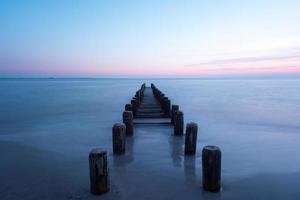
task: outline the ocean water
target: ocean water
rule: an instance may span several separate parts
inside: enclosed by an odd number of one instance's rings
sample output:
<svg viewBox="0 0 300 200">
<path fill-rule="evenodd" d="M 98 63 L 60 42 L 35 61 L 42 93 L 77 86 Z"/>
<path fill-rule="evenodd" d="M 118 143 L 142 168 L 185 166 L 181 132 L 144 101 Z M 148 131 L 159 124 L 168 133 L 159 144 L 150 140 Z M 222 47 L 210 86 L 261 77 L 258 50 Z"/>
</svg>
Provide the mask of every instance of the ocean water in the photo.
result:
<svg viewBox="0 0 300 200">
<path fill-rule="evenodd" d="M 2 199 L 95 199 L 89 192 L 88 161 L 88 152 L 95 147 L 105 148 L 109 153 L 109 162 L 111 177 L 111 192 L 103 195 L 101 199 L 267 199 L 300 199 L 299 185 L 300 180 L 300 80 L 224 80 L 168 79 L 148 80 L 126 79 L 0 79 L 0 195 Z M 183 153 L 183 137 L 174 137 L 172 127 L 164 126 L 135 126 L 134 136 L 127 139 L 126 155 L 122 156 L 112 156 L 111 129 L 113 124 L 121 121 L 124 105 L 129 102 L 135 92 L 144 81 L 148 86 L 152 82 L 171 99 L 171 103 L 177 104 L 184 113 L 185 122 L 196 122 L 199 127 L 196 156 L 185 157 Z M 219 146 L 222 151 L 222 192 L 216 194 L 202 191 L 201 154 L 202 147 L 209 144 Z"/>
</svg>

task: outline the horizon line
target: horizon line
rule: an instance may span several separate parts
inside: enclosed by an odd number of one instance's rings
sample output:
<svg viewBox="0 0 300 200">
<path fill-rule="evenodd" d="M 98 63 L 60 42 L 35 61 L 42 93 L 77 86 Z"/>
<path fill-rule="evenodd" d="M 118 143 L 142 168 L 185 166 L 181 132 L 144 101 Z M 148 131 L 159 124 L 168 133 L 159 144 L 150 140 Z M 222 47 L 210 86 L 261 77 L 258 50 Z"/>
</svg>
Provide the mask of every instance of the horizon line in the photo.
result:
<svg viewBox="0 0 300 200">
<path fill-rule="evenodd" d="M 87 76 L 83 77 L 79 77 L 73 76 L 75 77 L 65 76 L 61 76 L 57 77 L 51 76 L 43 76 L 23 77 L 0 77 L 0 80 L 9 79 L 46 79 L 50 80 L 59 79 L 119 79 L 138 80 L 142 80 L 140 79 L 147 80 L 172 80 L 176 79 L 187 80 L 228 80 L 255 79 L 282 79 L 280 80 L 287 79 L 300 79 L 300 75 L 295 75 L 293 76 L 231 76 L 223 77 L 225 76 L 213 77 L 163 77 L 89 77 Z"/>
</svg>

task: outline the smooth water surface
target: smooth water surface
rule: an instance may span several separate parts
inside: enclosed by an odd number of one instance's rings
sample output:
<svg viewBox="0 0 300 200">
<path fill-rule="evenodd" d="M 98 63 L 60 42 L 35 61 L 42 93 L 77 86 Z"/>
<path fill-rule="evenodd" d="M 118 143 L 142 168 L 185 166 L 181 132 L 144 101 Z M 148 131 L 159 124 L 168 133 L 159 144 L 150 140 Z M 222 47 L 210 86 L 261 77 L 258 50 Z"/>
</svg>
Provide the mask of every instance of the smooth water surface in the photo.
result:
<svg viewBox="0 0 300 200">
<path fill-rule="evenodd" d="M 89 199 L 98 198 L 89 194 L 88 153 L 94 146 L 108 149 L 111 177 L 111 191 L 101 197 L 105 199 L 264 199 L 295 199 L 300 198 L 298 187 L 300 183 L 300 80 L 160 80 L 112 79 L 0 79 L 0 195 L 2 199 Z M 183 146 L 184 137 L 174 137 L 172 126 L 135 126 L 135 135 L 127 140 L 127 150 L 124 156 L 112 156 L 111 128 L 114 123 L 120 122 L 124 107 L 144 81 L 148 85 L 153 82 L 184 112 L 185 122 L 197 122 L 199 127 L 196 156 L 184 157 Z M 201 154 L 202 147 L 209 144 L 220 146 L 222 153 L 222 192 L 217 194 L 202 191 Z"/>
</svg>

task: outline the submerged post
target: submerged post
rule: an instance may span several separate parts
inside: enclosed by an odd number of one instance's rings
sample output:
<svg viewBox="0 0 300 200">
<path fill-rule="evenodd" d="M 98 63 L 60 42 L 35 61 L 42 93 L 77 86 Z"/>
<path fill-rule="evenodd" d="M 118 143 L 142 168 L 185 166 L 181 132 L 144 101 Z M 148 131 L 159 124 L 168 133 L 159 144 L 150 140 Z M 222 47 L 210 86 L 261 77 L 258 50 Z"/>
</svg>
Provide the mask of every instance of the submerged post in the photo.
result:
<svg viewBox="0 0 300 200">
<path fill-rule="evenodd" d="M 185 154 L 189 154 L 192 155 L 196 153 L 197 138 L 197 134 L 198 128 L 197 124 L 192 122 L 193 123 L 188 123 L 186 126 L 185 144 Z"/>
<path fill-rule="evenodd" d="M 174 135 L 181 135 L 179 136 L 183 135 L 184 121 L 184 115 L 182 111 L 177 111 L 175 112 L 174 125 Z"/>
<path fill-rule="evenodd" d="M 115 123 L 112 129 L 113 151 L 113 153 L 116 154 L 120 154 L 125 152 L 126 134 L 126 129 L 125 124 L 121 123 Z"/>
<path fill-rule="evenodd" d="M 174 124 L 175 112 L 179 110 L 179 106 L 177 105 L 172 105 L 171 118 L 171 123 Z"/>
<path fill-rule="evenodd" d="M 96 148 L 98 149 L 92 149 L 89 155 L 89 159 L 90 177 L 90 189 L 92 194 L 99 195 L 103 193 L 108 192 L 110 189 L 109 172 L 108 167 L 107 152 L 100 148 Z"/>
<path fill-rule="evenodd" d="M 221 186 L 221 153 L 220 149 L 216 146 L 205 146 L 202 151 L 202 167 L 203 187 L 204 189 L 213 192 L 217 192 L 220 190 Z"/>
<path fill-rule="evenodd" d="M 133 115 L 131 111 L 124 111 L 123 114 L 123 123 L 125 124 L 126 128 L 126 135 L 132 135 L 133 133 Z"/>
</svg>

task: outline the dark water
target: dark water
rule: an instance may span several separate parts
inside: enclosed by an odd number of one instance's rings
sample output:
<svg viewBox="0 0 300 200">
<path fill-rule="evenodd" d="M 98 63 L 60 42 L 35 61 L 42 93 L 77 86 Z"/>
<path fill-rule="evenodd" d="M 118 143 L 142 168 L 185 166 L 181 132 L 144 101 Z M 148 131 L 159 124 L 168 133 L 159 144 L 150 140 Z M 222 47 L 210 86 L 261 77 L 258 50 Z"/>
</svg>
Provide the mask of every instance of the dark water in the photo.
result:
<svg viewBox="0 0 300 200">
<path fill-rule="evenodd" d="M 300 80 L 150 80 L 100 79 L 1 79 L 0 84 L 0 199 L 93 199 L 89 192 L 87 155 L 92 147 L 102 147 L 108 150 L 110 163 L 112 191 L 101 198 L 105 199 L 180 199 L 184 198 L 193 199 L 296 199 L 300 197 L 298 190 L 300 171 L 300 92 Z M 125 105 L 143 82 L 154 83 L 169 96 L 172 102 L 179 104 L 185 115 L 185 122 L 198 122 L 199 130 L 197 153 L 196 157 L 184 157 L 182 150 L 183 138 L 172 137 L 172 127 L 135 127 L 135 136 L 127 140 L 127 154 L 118 158 L 111 155 L 111 128 L 114 123 L 121 121 L 121 115 Z M 212 194 L 201 191 L 201 148 L 208 144 L 218 145 L 222 150 L 223 155 L 222 166 L 222 181 L 223 191 L 219 194 Z"/>
</svg>

